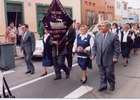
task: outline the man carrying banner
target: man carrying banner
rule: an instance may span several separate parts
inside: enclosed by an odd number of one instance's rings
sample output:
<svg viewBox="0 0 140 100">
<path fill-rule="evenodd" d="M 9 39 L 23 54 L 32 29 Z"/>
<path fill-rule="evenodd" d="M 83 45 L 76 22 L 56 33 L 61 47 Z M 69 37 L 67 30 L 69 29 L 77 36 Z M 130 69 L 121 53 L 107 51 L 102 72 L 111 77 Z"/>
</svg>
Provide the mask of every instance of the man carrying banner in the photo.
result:
<svg viewBox="0 0 140 100">
<path fill-rule="evenodd" d="M 66 78 L 68 78 L 70 74 L 70 70 L 68 68 L 65 63 L 65 57 L 67 53 L 66 46 L 67 41 L 66 34 L 71 25 L 72 25 L 73 21 L 67 13 L 66 11 L 59 0 L 53 0 L 50 6 L 48 11 L 42 20 L 42 21 L 44 25 L 45 26 L 52 37 L 53 39 L 53 46 L 52 50 L 53 54 L 52 55 L 53 59 L 53 63 L 56 76 L 54 79 L 55 80 L 61 79 L 61 69 L 63 69 L 66 74 Z"/>
<path fill-rule="evenodd" d="M 65 63 L 65 57 L 67 53 L 66 47 L 65 44 L 67 41 L 66 37 L 64 40 L 63 38 L 63 42 L 62 40 L 61 44 L 59 44 L 59 47 L 58 45 L 58 41 L 53 41 L 53 49 L 52 50 L 53 54 L 52 52 L 53 59 L 53 63 L 56 76 L 54 79 L 55 80 L 61 79 L 61 67 L 63 69 L 66 74 L 66 78 L 68 78 L 70 74 L 70 72 L 68 68 Z M 57 45 L 58 47 L 58 55 L 57 54 Z"/>
</svg>

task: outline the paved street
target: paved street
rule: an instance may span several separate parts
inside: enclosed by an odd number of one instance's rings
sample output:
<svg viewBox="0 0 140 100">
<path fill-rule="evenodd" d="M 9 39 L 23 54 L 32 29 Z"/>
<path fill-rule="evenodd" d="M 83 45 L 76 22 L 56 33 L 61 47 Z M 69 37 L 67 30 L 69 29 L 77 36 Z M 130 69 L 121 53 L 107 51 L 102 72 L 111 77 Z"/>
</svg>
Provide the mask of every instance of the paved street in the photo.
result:
<svg viewBox="0 0 140 100">
<path fill-rule="evenodd" d="M 33 59 L 35 67 L 35 74 L 33 75 L 28 74 L 24 74 L 26 70 L 26 66 L 24 60 L 25 59 L 17 59 L 16 62 L 16 68 L 8 71 L 8 73 L 4 72 L 4 74 L 12 92 L 17 98 L 140 98 L 140 70 L 140 63 L 139 61 L 140 57 L 140 53 L 139 51 L 139 55 L 135 55 L 132 53 L 130 58 L 129 65 L 126 67 L 123 66 L 122 58 L 120 55 L 119 61 L 120 62 L 116 64 L 116 89 L 114 92 L 110 92 L 110 90 L 109 89 L 103 92 L 98 92 L 99 82 L 99 75 L 97 66 L 93 60 L 93 68 L 92 70 L 88 70 L 88 79 L 87 83 L 83 86 L 80 82 L 81 76 L 81 71 L 79 67 L 76 63 L 76 57 L 74 60 L 73 67 L 71 73 L 70 78 L 66 79 L 64 74 L 66 73 L 62 72 L 62 79 L 60 80 L 54 81 L 53 79 L 55 76 L 53 67 L 49 68 L 48 69 L 48 75 L 43 77 L 39 77 L 42 73 L 42 65 L 41 58 L 35 58 Z M 19 56 L 22 56 L 21 52 Z"/>
</svg>

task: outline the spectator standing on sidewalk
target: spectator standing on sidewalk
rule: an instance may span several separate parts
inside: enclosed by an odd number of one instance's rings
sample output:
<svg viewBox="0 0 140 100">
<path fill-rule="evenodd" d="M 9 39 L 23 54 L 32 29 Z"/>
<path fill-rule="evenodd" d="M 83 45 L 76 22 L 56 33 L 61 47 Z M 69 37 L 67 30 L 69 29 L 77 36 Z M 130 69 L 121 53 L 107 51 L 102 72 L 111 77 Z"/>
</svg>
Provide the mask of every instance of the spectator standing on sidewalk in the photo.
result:
<svg viewBox="0 0 140 100">
<path fill-rule="evenodd" d="M 34 74 L 35 69 L 33 64 L 32 61 L 33 53 L 35 50 L 35 37 L 33 32 L 29 31 L 29 28 L 27 24 L 23 24 L 22 27 L 22 29 L 24 33 L 22 36 L 21 50 L 23 51 L 24 56 L 27 67 L 27 71 L 24 73 L 27 74 L 29 73 Z"/>
<path fill-rule="evenodd" d="M 17 36 L 18 32 L 16 27 L 14 26 L 14 22 L 10 22 L 10 24 L 7 28 L 5 34 L 5 42 L 14 42 L 15 43 L 14 48 L 14 55 L 17 56 L 18 56 L 17 53 L 16 46 Z"/>
<path fill-rule="evenodd" d="M 18 37 L 18 43 L 17 44 L 21 45 L 21 39 L 23 32 L 21 28 L 22 24 L 20 23 L 19 22 L 18 29 L 18 34 L 19 32 Z"/>
</svg>

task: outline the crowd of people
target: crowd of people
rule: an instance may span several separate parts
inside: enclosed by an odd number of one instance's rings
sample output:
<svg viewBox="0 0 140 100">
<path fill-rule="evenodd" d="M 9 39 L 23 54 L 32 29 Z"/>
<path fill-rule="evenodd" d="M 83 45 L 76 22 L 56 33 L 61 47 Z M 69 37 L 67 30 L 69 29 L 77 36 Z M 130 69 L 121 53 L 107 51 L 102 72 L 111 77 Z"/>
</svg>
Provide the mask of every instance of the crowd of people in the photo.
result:
<svg viewBox="0 0 140 100">
<path fill-rule="evenodd" d="M 121 25 L 121 23 L 116 23 L 110 24 L 109 22 L 105 21 L 99 24 L 98 25 L 98 31 L 93 33 L 88 31 L 88 27 L 86 25 L 82 25 L 79 23 L 74 22 L 73 24 L 68 31 L 64 39 L 60 43 L 57 41 L 53 39 L 47 30 L 47 27 L 44 27 L 44 34 L 42 40 L 44 48 L 43 52 L 42 53 L 43 55 L 42 60 L 43 72 L 41 76 L 43 76 L 47 75 L 47 68 L 50 67 L 54 66 L 54 69 L 56 77 L 55 76 L 54 80 L 58 80 L 62 78 L 61 74 L 61 70 L 62 68 L 65 73 L 65 78 L 69 78 L 70 74 L 70 72 L 72 69 L 73 57 L 77 56 L 77 62 L 81 70 L 82 75 L 80 80 L 82 84 L 85 84 L 88 78 L 87 75 L 87 68 L 91 69 L 92 67 L 92 63 L 91 65 L 92 60 L 96 60 L 97 65 L 98 65 L 100 76 L 100 85 L 98 91 L 102 91 L 107 89 L 107 82 L 109 83 L 111 92 L 112 91 L 114 91 L 115 87 L 115 74 L 114 76 L 115 69 L 114 67 L 118 60 L 120 53 L 122 56 L 124 61 L 123 62 L 124 67 L 128 66 L 131 51 L 133 50 L 136 55 L 138 54 L 138 50 L 140 47 L 140 28 L 138 23 L 133 24 L 127 23 Z M 27 71 L 25 72 L 26 74 L 31 73 L 29 74 L 34 74 L 35 70 L 34 66 L 32 62 L 33 53 L 35 50 L 35 37 L 33 32 L 29 31 L 29 26 L 26 24 L 22 24 L 24 25 L 19 24 L 19 26 L 18 30 L 14 27 L 14 23 L 12 21 L 9 26 L 6 30 L 6 36 L 5 38 L 6 42 L 15 42 L 16 45 L 17 33 L 19 36 L 21 47 L 21 51 L 23 51 L 24 56 L 27 67 Z M 14 47 L 15 51 L 15 56 L 17 55 L 16 50 Z M 67 60 L 67 64 L 65 63 L 65 59 Z"/>
</svg>

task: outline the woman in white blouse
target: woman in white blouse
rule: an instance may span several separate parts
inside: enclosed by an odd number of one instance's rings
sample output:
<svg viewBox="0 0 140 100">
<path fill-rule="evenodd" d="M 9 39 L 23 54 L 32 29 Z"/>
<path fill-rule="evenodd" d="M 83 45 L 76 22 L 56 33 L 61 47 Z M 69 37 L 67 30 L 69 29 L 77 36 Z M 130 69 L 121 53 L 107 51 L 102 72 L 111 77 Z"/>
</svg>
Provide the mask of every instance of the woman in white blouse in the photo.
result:
<svg viewBox="0 0 140 100">
<path fill-rule="evenodd" d="M 134 30 L 135 34 L 134 45 L 134 53 L 137 54 L 137 52 L 140 47 L 140 30 L 138 25 L 135 25 Z"/>
<path fill-rule="evenodd" d="M 117 23 L 113 23 L 112 26 L 111 32 L 115 34 L 118 34 L 119 32 L 118 26 Z"/>
<path fill-rule="evenodd" d="M 43 51 L 43 58 L 42 62 L 43 68 L 43 74 L 40 76 L 44 76 L 47 75 L 47 67 L 51 67 L 53 65 L 52 56 L 52 39 L 46 28 L 44 28 L 44 33 L 45 33 L 42 39 L 43 43 L 44 50 Z"/>
<path fill-rule="evenodd" d="M 135 37 L 132 31 L 130 31 L 129 26 L 128 24 L 124 24 L 123 27 L 123 31 L 118 34 L 120 42 L 121 42 L 121 50 L 122 56 L 124 59 L 124 66 L 126 67 L 128 63 L 128 60 L 130 51 L 132 48 L 134 37 Z"/>
<path fill-rule="evenodd" d="M 77 54 L 78 65 L 79 65 L 82 71 L 82 78 L 81 80 L 82 84 L 85 84 L 87 80 L 87 70 L 86 70 L 89 65 L 90 58 L 88 54 L 88 53 L 92 47 L 94 42 L 93 38 L 94 37 L 89 34 L 88 33 L 88 29 L 86 25 L 82 25 L 80 28 L 80 32 L 81 32 L 77 37 L 75 40 L 73 48 L 73 52 L 76 52 Z"/>
</svg>

